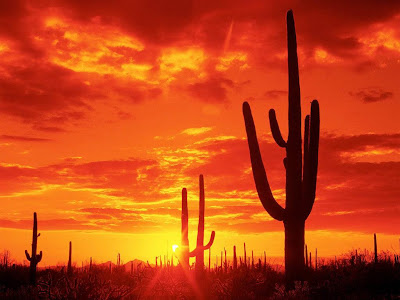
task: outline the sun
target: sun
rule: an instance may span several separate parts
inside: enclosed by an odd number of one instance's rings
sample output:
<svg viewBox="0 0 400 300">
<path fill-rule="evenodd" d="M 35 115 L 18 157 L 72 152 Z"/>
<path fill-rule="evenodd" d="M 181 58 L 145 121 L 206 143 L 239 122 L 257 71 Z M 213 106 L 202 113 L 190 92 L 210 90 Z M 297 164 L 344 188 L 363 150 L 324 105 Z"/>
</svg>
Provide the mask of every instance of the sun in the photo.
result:
<svg viewBox="0 0 400 300">
<path fill-rule="evenodd" d="M 173 246 L 172 244 L 172 248 L 173 252 L 176 252 L 176 249 L 180 247 L 179 246 L 175 244 Z"/>
</svg>

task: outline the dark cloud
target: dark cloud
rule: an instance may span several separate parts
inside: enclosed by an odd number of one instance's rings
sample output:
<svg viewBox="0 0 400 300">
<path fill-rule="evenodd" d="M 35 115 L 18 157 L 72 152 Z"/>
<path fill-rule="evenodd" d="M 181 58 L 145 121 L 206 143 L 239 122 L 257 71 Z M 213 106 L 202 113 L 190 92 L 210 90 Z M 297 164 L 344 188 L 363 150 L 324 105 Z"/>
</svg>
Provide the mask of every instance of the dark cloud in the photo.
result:
<svg viewBox="0 0 400 300">
<path fill-rule="evenodd" d="M 20 136 L 6 135 L 2 135 L 1 134 L 0 139 L 4 140 L 13 141 L 32 142 L 44 142 L 51 141 L 51 139 L 34 137 L 26 136 Z"/>
<path fill-rule="evenodd" d="M 170 43 L 178 39 L 181 31 L 189 22 L 193 21 L 194 1 L 176 0 L 169 1 L 157 0 L 149 2 L 144 2 L 139 0 L 131 1 L 123 1 L 111 2 L 104 0 L 94 2 L 73 0 L 71 1 L 42 1 L 42 7 L 56 6 L 75 19 L 84 22 L 90 21 L 95 17 L 100 23 L 107 24 L 118 25 L 123 31 L 127 31 L 134 34 L 144 40 L 154 43 Z"/>
<path fill-rule="evenodd" d="M 67 161 L 63 163 L 36 168 L 17 165 L 6 165 L 0 166 L 0 183 L 2 194 L 6 196 L 16 192 L 28 192 L 40 190 L 43 185 L 52 184 L 64 185 L 70 183 L 80 187 L 98 189 L 103 193 L 111 194 L 120 192 L 118 196 L 130 196 L 133 194 L 143 197 L 143 193 L 146 189 L 143 187 L 150 182 L 155 181 L 160 174 L 157 162 L 151 160 L 129 159 L 130 160 L 101 161 L 78 164 L 78 161 Z M 142 178 L 138 178 L 139 174 Z"/>
<path fill-rule="evenodd" d="M 227 95 L 228 89 L 233 87 L 234 85 L 232 80 L 220 77 L 214 77 L 216 78 L 211 77 L 204 81 L 199 82 L 192 84 L 188 85 L 188 90 L 191 95 L 205 102 L 214 103 L 221 103 L 227 101 Z"/>
<path fill-rule="evenodd" d="M 287 91 L 279 90 L 270 90 L 264 93 L 265 97 L 275 99 L 280 98 L 287 95 L 288 93 Z"/>
<path fill-rule="evenodd" d="M 48 127 L 47 123 L 57 123 L 75 119 L 82 119 L 84 112 L 90 107 L 85 103 L 85 99 L 91 95 L 90 89 L 76 73 L 68 69 L 48 63 L 31 61 L 27 62 L 21 61 L 19 64 L 2 66 L 8 71 L 0 75 L 0 106 L 2 113 L 17 117 L 28 123 L 34 123 L 39 126 Z"/>
<path fill-rule="evenodd" d="M 386 91 L 381 88 L 366 88 L 368 89 L 363 89 L 356 92 L 349 92 L 350 95 L 355 97 L 361 100 L 365 103 L 371 103 L 383 101 L 388 99 L 393 98 L 393 93 L 389 91 Z"/>
<path fill-rule="evenodd" d="M 93 230 L 100 229 L 96 226 L 81 222 L 71 218 L 59 219 L 42 219 L 41 220 L 39 216 L 40 230 Z M 4 219 L 0 220 L 0 227 L 7 228 L 27 229 L 31 229 L 33 221 L 27 219 L 23 220 L 15 221 Z"/>
</svg>

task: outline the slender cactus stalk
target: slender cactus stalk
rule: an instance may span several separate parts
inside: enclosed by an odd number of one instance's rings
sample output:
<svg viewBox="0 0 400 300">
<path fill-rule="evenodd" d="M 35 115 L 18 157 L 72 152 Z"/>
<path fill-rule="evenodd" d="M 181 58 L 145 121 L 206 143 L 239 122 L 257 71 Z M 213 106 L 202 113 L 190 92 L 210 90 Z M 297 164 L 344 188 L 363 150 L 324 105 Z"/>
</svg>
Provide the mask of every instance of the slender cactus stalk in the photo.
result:
<svg viewBox="0 0 400 300">
<path fill-rule="evenodd" d="M 246 245 L 244 242 L 244 262 L 245 268 L 247 265 L 246 250 Z"/>
<path fill-rule="evenodd" d="M 236 246 L 233 246 L 233 269 L 236 270 L 237 268 L 237 259 L 236 250 Z"/>
<path fill-rule="evenodd" d="M 308 254 L 307 243 L 305 246 L 305 264 L 308 268 Z"/>
<path fill-rule="evenodd" d="M 184 269 L 188 269 L 189 263 L 189 249 L 188 228 L 188 213 L 187 196 L 187 192 L 186 188 L 182 188 L 182 202 L 181 223 L 181 257 L 180 262 L 182 266 Z"/>
<path fill-rule="evenodd" d="M 376 233 L 374 233 L 374 262 L 377 263 L 378 261 L 378 257 L 377 246 L 377 242 Z"/>
<path fill-rule="evenodd" d="M 224 247 L 224 252 L 225 258 L 224 265 L 225 273 L 227 273 L 227 267 L 228 269 L 227 260 L 226 250 Z"/>
<path fill-rule="evenodd" d="M 69 245 L 69 257 L 68 262 L 67 273 L 69 276 L 72 275 L 73 271 L 72 270 L 72 261 L 71 263 L 72 255 L 72 243 L 70 240 Z"/>
<path fill-rule="evenodd" d="M 211 248 L 209 248 L 209 252 L 208 259 L 209 257 L 208 267 L 209 273 L 211 269 Z"/>
<path fill-rule="evenodd" d="M 264 251 L 264 269 L 266 269 L 266 264 L 267 266 L 266 259 L 266 251 Z"/>
<path fill-rule="evenodd" d="M 358 261 L 358 253 L 356 248 L 355 253 L 355 262 L 357 265 Z"/>
<path fill-rule="evenodd" d="M 32 251 L 30 256 L 27 250 L 25 250 L 25 254 L 28 261 L 30 261 L 30 284 L 35 285 L 36 283 L 36 267 L 38 263 L 42 260 L 42 252 L 41 250 L 39 254 L 37 254 L 37 240 L 40 235 L 40 232 L 38 235 L 37 230 L 37 215 L 35 211 L 34 214 L 33 228 L 32 245 Z"/>
<path fill-rule="evenodd" d="M 244 101 L 243 110 L 254 180 L 261 203 L 267 212 L 278 221 L 283 221 L 285 229 L 285 271 L 287 282 L 292 283 L 296 280 L 302 280 L 304 273 L 304 239 L 305 221 L 311 212 L 315 198 L 318 163 L 318 157 L 320 122 L 319 107 L 317 99 L 311 102 L 311 114 L 306 116 L 305 120 L 304 143 L 304 166 L 302 160 L 301 112 L 300 97 L 300 90 L 298 66 L 296 34 L 293 14 L 290 9 L 287 13 L 287 29 L 289 86 L 289 112 L 288 116 L 289 130 L 288 139 L 284 142 L 273 108 L 269 112 L 270 125 L 273 137 L 278 146 L 286 149 L 286 156 L 283 161 L 286 171 L 286 205 L 284 209 L 276 201 L 271 191 L 262 159 L 257 138 L 255 127 L 249 104 Z"/>
</svg>

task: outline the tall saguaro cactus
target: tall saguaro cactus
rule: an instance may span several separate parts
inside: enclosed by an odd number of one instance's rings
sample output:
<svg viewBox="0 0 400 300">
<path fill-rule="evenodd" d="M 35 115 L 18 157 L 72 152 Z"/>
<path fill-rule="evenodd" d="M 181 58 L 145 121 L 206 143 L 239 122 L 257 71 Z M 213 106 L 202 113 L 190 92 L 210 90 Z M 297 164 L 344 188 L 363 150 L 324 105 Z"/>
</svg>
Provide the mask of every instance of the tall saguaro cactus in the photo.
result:
<svg viewBox="0 0 400 300">
<path fill-rule="evenodd" d="M 37 284 L 36 283 L 36 268 L 37 264 L 41 261 L 42 257 L 42 252 L 41 250 L 39 254 L 37 254 L 37 240 L 40 235 L 40 232 L 38 235 L 37 230 L 37 215 L 35 211 L 34 213 L 33 231 L 32 244 L 32 248 L 31 257 L 29 254 L 27 250 L 25 250 L 25 254 L 28 261 L 30 261 L 30 283 L 33 285 Z"/>
<path fill-rule="evenodd" d="M 244 101 L 243 110 L 254 179 L 260 200 L 266 211 L 274 218 L 279 221 L 283 221 L 285 229 L 285 271 L 288 280 L 302 279 L 304 268 L 304 239 L 305 221 L 311 212 L 315 198 L 318 162 L 318 153 L 320 124 L 319 105 L 317 99 L 311 102 L 311 115 L 307 115 L 305 119 L 304 140 L 304 166 L 302 160 L 301 111 L 296 35 L 293 14 L 291 10 L 287 12 L 287 30 L 289 85 L 289 111 L 288 115 L 289 131 L 287 142 L 283 139 L 279 128 L 274 109 L 269 110 L 270 126 L 274 140 L 281 147 L 286 149 L 286 157 L 283 161 L 286 171 L 286 205 L 284 209 L 275 200 L 270 188 L 260 152 L 254 123 L 249 104 Z"/>
<path fill-rule="evenodd" d="M 204 180 L 203 175 L 200 175 L 199 180 L 200 189 L 199 206 L 199 219 L 197 239 L 197 246 L 193 251 L 189 252 L 188 225 L 188 213 L 187 196 L 187 192 L 186 188 L 182 188 L 182 201 L 181 224 L 181 251 L 180 262 L 183 268 L 188 269 L 190 257 L 196 257 L 196 272 L 203 271 L 204 267 L 204 251 L 208 250 L 212 245 L 214 241 L 215 237 L 215 231 L 212 231 L 210 239 L 208 243 L 204 246 L 204 223 L 205 201 L 204 184 Z"/>
</svg>

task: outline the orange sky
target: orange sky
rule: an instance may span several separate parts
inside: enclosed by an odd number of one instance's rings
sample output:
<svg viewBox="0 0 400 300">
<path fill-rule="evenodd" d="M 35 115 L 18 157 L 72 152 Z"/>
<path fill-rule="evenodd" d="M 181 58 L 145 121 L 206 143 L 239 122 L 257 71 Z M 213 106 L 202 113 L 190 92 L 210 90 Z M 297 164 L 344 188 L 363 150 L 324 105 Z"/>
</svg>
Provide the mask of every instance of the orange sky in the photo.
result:
<svg viewBox="0 0 400 300">
<path fill-rule="evenodd" d="M 33 211 L 38 213 L 40 237 L 38 249 L 44 251 L 42 264 L 65 263 L 69 240 L 73 240 L 74 260 L 79 263 L 91 256 L 98 261 L 115 260 L 118 251 L 124 261 L 135 258 L 152 260 L 180 241 L 180 192 L 182 187 L 188 187 L 190 239 L 193 248 L 197 226 L 198 174 L 204 174 L 206 190 L 206 231 L 216 230 L 216 238 L 212 250 L 215 256 L 225 245 L 228 249 L 246 240 L 249 249 L 275 256 L 283 255 L 283 225 L 270 217 L 259 203 L 252 177 L 241 106 L 245 99 L 251 104 L 272 189 L 278 201 L 284 201 L 284 151 L 273 142 L 268 125 L 267 113 L 270 108 L 275 108 L 283 134 L 287 135 L 287 84 L 285 11 L 293 8 L 297 29 L 303 116 L 309 111 L 311 99 L 318 98 L 321 109 L 320 162 L 316 202 L 306 225 L 306 242 L 324 256 L 339 254 L 353 248 L 372 249 L 372 232 L 378 232 L 379 248 L 399 252 L 400 138 L 400 92 L 398 75 L 400 71 L 400 1 L 387 1 L 381 6 L 378 1 L 245 1 L 246 5 L 241 1 L 106 1 L 17 0 L 0 2 L 0 112 L 1 116 L 0 151 L 0 249 L 9 249 L 16 261 L 22 261 L 24 250 L 30 248 Z"/>
</svg>

